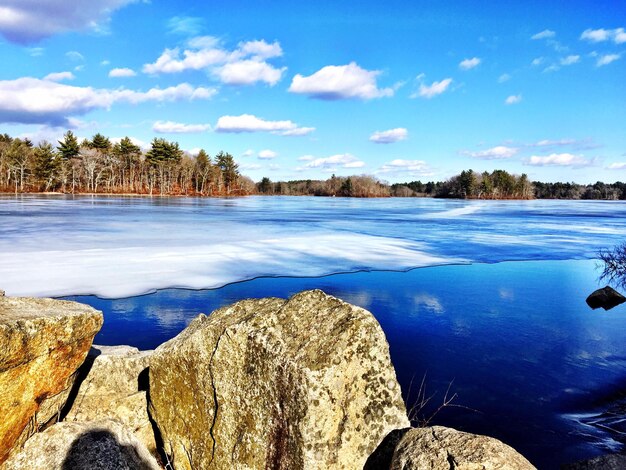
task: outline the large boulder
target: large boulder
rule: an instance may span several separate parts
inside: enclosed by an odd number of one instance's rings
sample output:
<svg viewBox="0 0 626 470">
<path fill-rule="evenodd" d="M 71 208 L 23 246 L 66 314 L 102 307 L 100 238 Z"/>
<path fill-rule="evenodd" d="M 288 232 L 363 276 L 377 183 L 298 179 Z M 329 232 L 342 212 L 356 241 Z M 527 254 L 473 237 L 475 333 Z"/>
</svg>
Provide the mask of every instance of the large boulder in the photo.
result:
<svg viewBox="0 0 626 470">
<path fill-rule="evenodd" d="M 43 425 L 56 418 L 68 395 L 77 369 L 83 362 L 91 346 L 94 337 L 101 327 L 103 320 L 102 313 L 88 306 L 74 302 L 46 299 L 0 297 L 0 465 L 13 449 L 20 445 Z"/>
<path fill-rule="evenodd" d="M 121 424 L 111 419 L 97 422 L 61 422 L 53 425 L 43 432 L 36 434 L 27 441 L 21 451 L 13 454 L 5 463 L 3 470 L 157 470 L 161 468 L 155 459 L 135 436 Z"/>
<path fill-rule="evenodd" d="M 604 288 L 598 289 L 587 297 L 586 302 L 592 309 L 602 308 L 606 311 L 611 309 L 625 302 L 626 302 L 626 297 L 625 297 L 614 289 L 609 286 L 605 286 Z"/>
<path fill-rule="evenodd" d="M 157 348 L 150 361 L 150 410 L 163 438 L 166 453 L 176 469 L 244 468 L 309 469 L 346 468 L 361 469 L 369 455 L 390 431 L 409 424 L 384 334 L 377 321 L 369 312 L 317 291 L 306 291 L 287 300 L 274 298 L 242 301 L 214 312 L 210 316 L 200 315 L 178 336 Z"/>
<path fill-rule="evenodd" d="M 81 368 L 80 385 L 70 408 L 65 417 L 65 421 L 96 421 L 106 419 L 114 419 L 125 425 L 156 456 L 156 445 L 152 425 L 149 419 L 147 406 L 148 364 L 152 351 L 140 351 L 136 348 L 128 346 L 94 346 L 91 349 L 84 364 Z"/>
<path fill-rule="evenodd" d="M 432 427 L 414 428 L 405 433 L 397 444 L 391 460 L 390 470 L 416 470 L 420 469 L 447 470 L 453 469 L 462 470 L 473 470 L 477 469 L 492 470 L 502 469 L 513 470 L 526 470 L 535 468 L 531 463 L 511 447 L 494 438 L 462 432 L 449 428 L 438 426 Z"/>
</svg>

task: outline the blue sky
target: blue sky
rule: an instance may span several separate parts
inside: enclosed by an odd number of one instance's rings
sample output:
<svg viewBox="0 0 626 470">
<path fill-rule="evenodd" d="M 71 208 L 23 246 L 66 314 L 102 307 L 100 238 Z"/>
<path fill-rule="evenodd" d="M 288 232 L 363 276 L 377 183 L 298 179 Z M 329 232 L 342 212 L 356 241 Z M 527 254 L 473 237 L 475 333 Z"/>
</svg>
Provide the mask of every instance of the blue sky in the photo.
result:
<svg viewBox="0 0 626 470">
<path fill-rule="evenodd" d="M 0 0 L 0 132 L 55 141 L 69 128 L 82 138 L 100 132 L 115 139 L 128 135 L 147 147 L 155 136 L 177 141 L 192 154 L 202 147 L 212 155 L 223 149 L 234 155 L 243 173 L 257 180 L 266 175 L 273 180 L 323 178 L 331 175 L 370 174 L 387 181 L 442 180 L 470 167 L 476 171 L 503 169 L 543 181 L 610 182 L 626 179 L 626 5 L 621 1 L 494 1 L 490 2 L 434 1 L 341 2 L 226 1 L 199 2 L 107 0 Z"/>
</svg>

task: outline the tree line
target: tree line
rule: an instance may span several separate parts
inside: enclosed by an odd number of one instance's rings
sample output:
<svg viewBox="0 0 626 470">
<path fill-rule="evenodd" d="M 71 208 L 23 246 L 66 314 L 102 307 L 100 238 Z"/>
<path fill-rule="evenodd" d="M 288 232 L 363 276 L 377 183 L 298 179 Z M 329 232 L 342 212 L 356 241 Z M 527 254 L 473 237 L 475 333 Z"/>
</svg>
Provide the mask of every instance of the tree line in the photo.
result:
<svg viewBox="0 0 626 470">
<path fill-rule="evenodd" d="M 203 149 L 194 156 L 181 151 L 178 143 L 161 138 L 153 139 L 150 148 L 144 151 L 127 136 L 115 143 L 100 133 L 80 142 L 72 131 L 67 131 L 57 144 L 42 142 L 35 146 L 29 139 L 14 138 L 6 134 L 0 134 L 0 192 L 38 192 L 139 194 L 217 196 L 258 194 L 267 195 L 298 195 L 352 197 L 421 197 L 483 199 L 597 199 L 626 200 L 626 183 L 618 182 L 610 184 L 599 182 L 591 184 L 531 182 L 526 174 L 515 175 L 502 170 L 481 173 L 465 170 L 445 181 L 411 182 L 390 184 L 368 175 L 356 175 L 345 177 L 333 175 L 326 180 L 298 180 L 274 182 L 265 177 L 255 184 L 251 179 L 240 174 L 238 166 L 231 154 L 221 151 L 212 157 Z"/>
<path fill-rule="evenodd" d="M 0 134 L 0 192 L 41 192 L 58 191 L 66 193 L 120 193 L 174 195 L 242 195 L 255 193 L 255 182 L 239 173 L 238 166 L 231 154 L 221 151 L 212 158 L 206 151 L 201 150 L 194 157 L 181 150 L 178 143 L 159 138 L 153 139 L 149 150 L 144 151 L 127 137 L 115 143 L 100 133 L 79 143 L 73 132 L 68 130 L 56 146 L 48 142 L 41 142 L 36 146 L 28 139 L 13 138 L 7 134 Z"/>
</svg>

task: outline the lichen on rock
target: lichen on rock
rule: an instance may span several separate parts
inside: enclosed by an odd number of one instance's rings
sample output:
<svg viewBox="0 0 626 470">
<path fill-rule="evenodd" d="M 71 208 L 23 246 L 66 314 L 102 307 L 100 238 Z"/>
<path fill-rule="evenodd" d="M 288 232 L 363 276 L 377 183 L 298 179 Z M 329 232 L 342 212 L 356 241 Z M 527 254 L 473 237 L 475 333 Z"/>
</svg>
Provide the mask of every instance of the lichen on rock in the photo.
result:
<svg viewBox="0 0 626 470">
<path fill-rule="evenodd" d="M 150 360 L 150 410 L 163 438 L 166 452 L 176 469 L 209 468 L 362 468 L 368 456 L 391 430 L 408 426 L 405 407 L 389 354 L 388 344 L 378 322 L 369 312 L 318 291 L 306 291 L 287 300 L 272 298 L 242 301 L 214 312 L 209 316 L 200 315 L 178 336 L 157 348 Z"/>
</svg>

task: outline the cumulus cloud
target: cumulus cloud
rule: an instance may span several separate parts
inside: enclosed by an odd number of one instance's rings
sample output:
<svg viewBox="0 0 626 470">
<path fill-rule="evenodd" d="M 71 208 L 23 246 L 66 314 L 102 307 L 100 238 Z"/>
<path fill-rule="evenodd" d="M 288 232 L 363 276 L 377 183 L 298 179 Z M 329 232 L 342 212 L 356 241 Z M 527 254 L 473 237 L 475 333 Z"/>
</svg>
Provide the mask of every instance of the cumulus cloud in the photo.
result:
<svg viewBox="0 0 626 470">
<path fill-rule="evenodd" d="M 615 162 L 617 163 L 613 163 L 607 166 L 607 169 L 617 170 L 621 170 L 626 169 L 626 162 Z"/>
<path fill-rule="evenodd" d="M 601 28 L 599 29 L 588 29 L 583 32 L 580 37 L 581 40 L 585 40 L 589 42 L 595 43 L 607 41 L 611 40 L 617 44 L 621 44 L 626 42 L 626 33 L 623 28 L 611 29 L 607 29 Z"/>
<path fill-rule="evenodd" d="M 473 158 L 489 160 L 502 159 L 506 159 L 510 158 L 514 156 L 518 153 L 519 149 L 514 147 L 501 146 L 497 146 L 483 151 L 460 151 L 461 154 L 469 156 Z"/>
<path fill-rule="evenodd" d="M 215 73 L 223 83 L 234 85 L 250 85 L 259 82 L 264 82 L 272 86 L 276 84 L 281 79 L 286 67 L 278 69 L 265 62 L 256 60 L 243 60 L 229 63 L 228 63 L 216 70 Z"/>
<path fill-rule="evenodd" d="M 547 156 L 532 156 L 525 161 L 525 165 L 536 166 L 554 166 L 577 167 L 586 167 L 594 164 L 593 160 L 589 160 L 580 155 L 576 155 L 568 153 L 564 153 L 558 154 L 554 153 Z"/>
<path fill-rule="evenodd" d="M 187 43 L 188 47 L 181 52 L 180 48 L 165 49 L 155 62 L 143 65 L 143 71 L 148 74 L 177 73 L 189 70 L 203 70 L 207 71 L 224 83 L 234 85 L 249 85 L 259 82 L 263 82 L 273 86 L 281 79 L 286 67 L 278 68 L 268 63 L 267 60 L 282 56 L 283 52 L 278 42 L 268 43 L 263 40 L 240 42 L 234 50 L 229 50 L 225 48 L 219 39 L 211 36 L 203 36 L 190 39 Z"/>
<path fill-rule="evenodd" d="M 154 132 L 161 133 L 174 133 L 178 134 L 189 133 L 197 133 L 204 132 L 210 130 L 211 126 L 208 124 L 189 124 L 179 123 L 171 121 L 156 121 L 152 128 Z"/>
<path fill-rule="evenodd" d="M 298 74 L 294 77 L 288 91 L 294 93 L 307 95 L 313 98 L 326 100 L 357 99 L 367 100 L 377 98 L 393 96 L 394 92 L 393 88 L 378 88 L 377 79 L 381 72 L 376 70 L 370 71 L 360 67 L 354 61 L 347 65 L 337 66 L 326 66 L 308 77 Z"/>
<path fill-rule="evenodd" d="M 511 105 L 519 103 L 522 101 L 522 95 L 520 94 L 516 95 L 512 95 L 508 96 L 505 100 L 505 104 L 507 105 Z"/>
<path fill-rule="evenodd" d="M 425 161 L 419 160 L 396 159 L 385 163 L 378 169 L 376 173 L 381 174 L 397 173 L 408 174 L 419 176 L 430 176 L 434 174 L 432 169 Z"/>
<path fill-rule="evenodd" d="M 430 85 L 426 85 L 421 83 L 417 92 L 411 95 L 411 98 L 421 97 L 423 98 L 430 99 L 445 92 L 449 87 L 454 80 L 451 78 L 447 78 L 438 82 L 436 81 Z"/>
<path fill-rule="evenodd" d="M 305 155 L 298 158 L 298 161 L 311 161 L 315 159 L 315 157 L 311 155 Z"/>
<path fill-rule="evenodd" d="M 547 29 L 544 30 L 531 36 L 532 41 L 533 40 L 537 40 L 546 39 L 552 38 L 556 36 L 556 34 L 554 31 Z"/>
<path fill-rule="evenodd" d="M 564 66 L 571 65 L 579 62 L 580 60 L 580 56 L 578 55 L 570 55 L 568 56 L 560 59 L 560 64 Z"/>
<path fill-rule="evenodd" d="M 66 72 L 51 73 L 44 77 L 44 80 L 53 81 L 53 82 L 57 82 L 65 80 L 73 80 L 75 77 L 73 73 L 68 71 L 64 71 Z"/>
<path fill-rule="evenodd" d="M 621 54 L 608 54 L 598 57 L 598 58 L 596 62 L 596 66 L 599 67 L 607 65 L 621 58 Z"/>
<path fill-rule="evenodd" d="M 268 160 L 276 158 L 278 155 L 278 153 L 274 151 L 267 149 L 263 150 L 258 153 L 258 157 L 259 159 Z"/>
<path fill-rule="evenodd" d="M 10 41 L 19 44 L 30 44 L 59 33 L 77 30 L 88 30 L 103 31 L 113 12 L 137 0 L 91 0 L 87 2 L 76 0 L 3 0 L 0 6 L 0 34 Z"/>
<path fill-rule="evenodd" d="M 126 89 L 99 89 L 66 85 L 47 80 L 25 77 L 21 79 L 0 81 L 0 123 L 45 124 L 59 126 L 70 126 L 70 117 L 84 114 L 94 109 L 102 108 L 106 109 L 119 102 L 137 104 L 149 101 L 157 102 L 187 100 L 206 99 L 211 98 L 217 90 L 200 87 L 196 88 L 186 83 L 166 88 L 153 88 L 145 92 Z"/>
<path fill-rule="evenodd" d="M 468 70 L 472 69 L 476 67 L 481 63 L 481 59 L 477 57 L 474 57 L 469 59 L 465 59 L 459 63 L 459 68 L 463 70 Z"/>
<path fill-rule="evenodd" d="M 372 134 L 369 139 L 372 142 L 382 144 L 386 144 L 393 143 L 407 139 L 408 135 L 408 132 L 406 128 L 395 128 L 390 130 L 382 131 L 377 131 Z"/>
<path fill-rule="evenodd" d="M 114 68 L 109 72 L 108 76 L 114 78 L 132 77 L 136 76 L 136 72 L 133 70 L 129 68 Z"/>
<path fill-rule="evenodd" d="M 338 154 L 323 158 L 314 158 L 307 163 L 302 167 L 298 168 L 298 170 L 311 169 L 321 169 L 330 171 L 334 171 L 339 168 L 360 168 L 365 166 L 364 162 L 360 160 L 352 154 L 347 153 L 345 154 Z M 301 156 L 300 160 L 302 160 Z"/>
<path fill-rule="evenodd" d="M 314 131 L 316 128 L 308 127 L 300 127 L 295 123 L 289 120 L 277 121 L 269 121 L 250 114 L 242 114 L 244 115 L 234 116 L 227 115 L 219 118 L 215 127 L 216 132 L 229 133 L 258 132 L 268 132 L 280 135 L 288 136 L 301 135 L 306 135 Z"/>
</svg>

